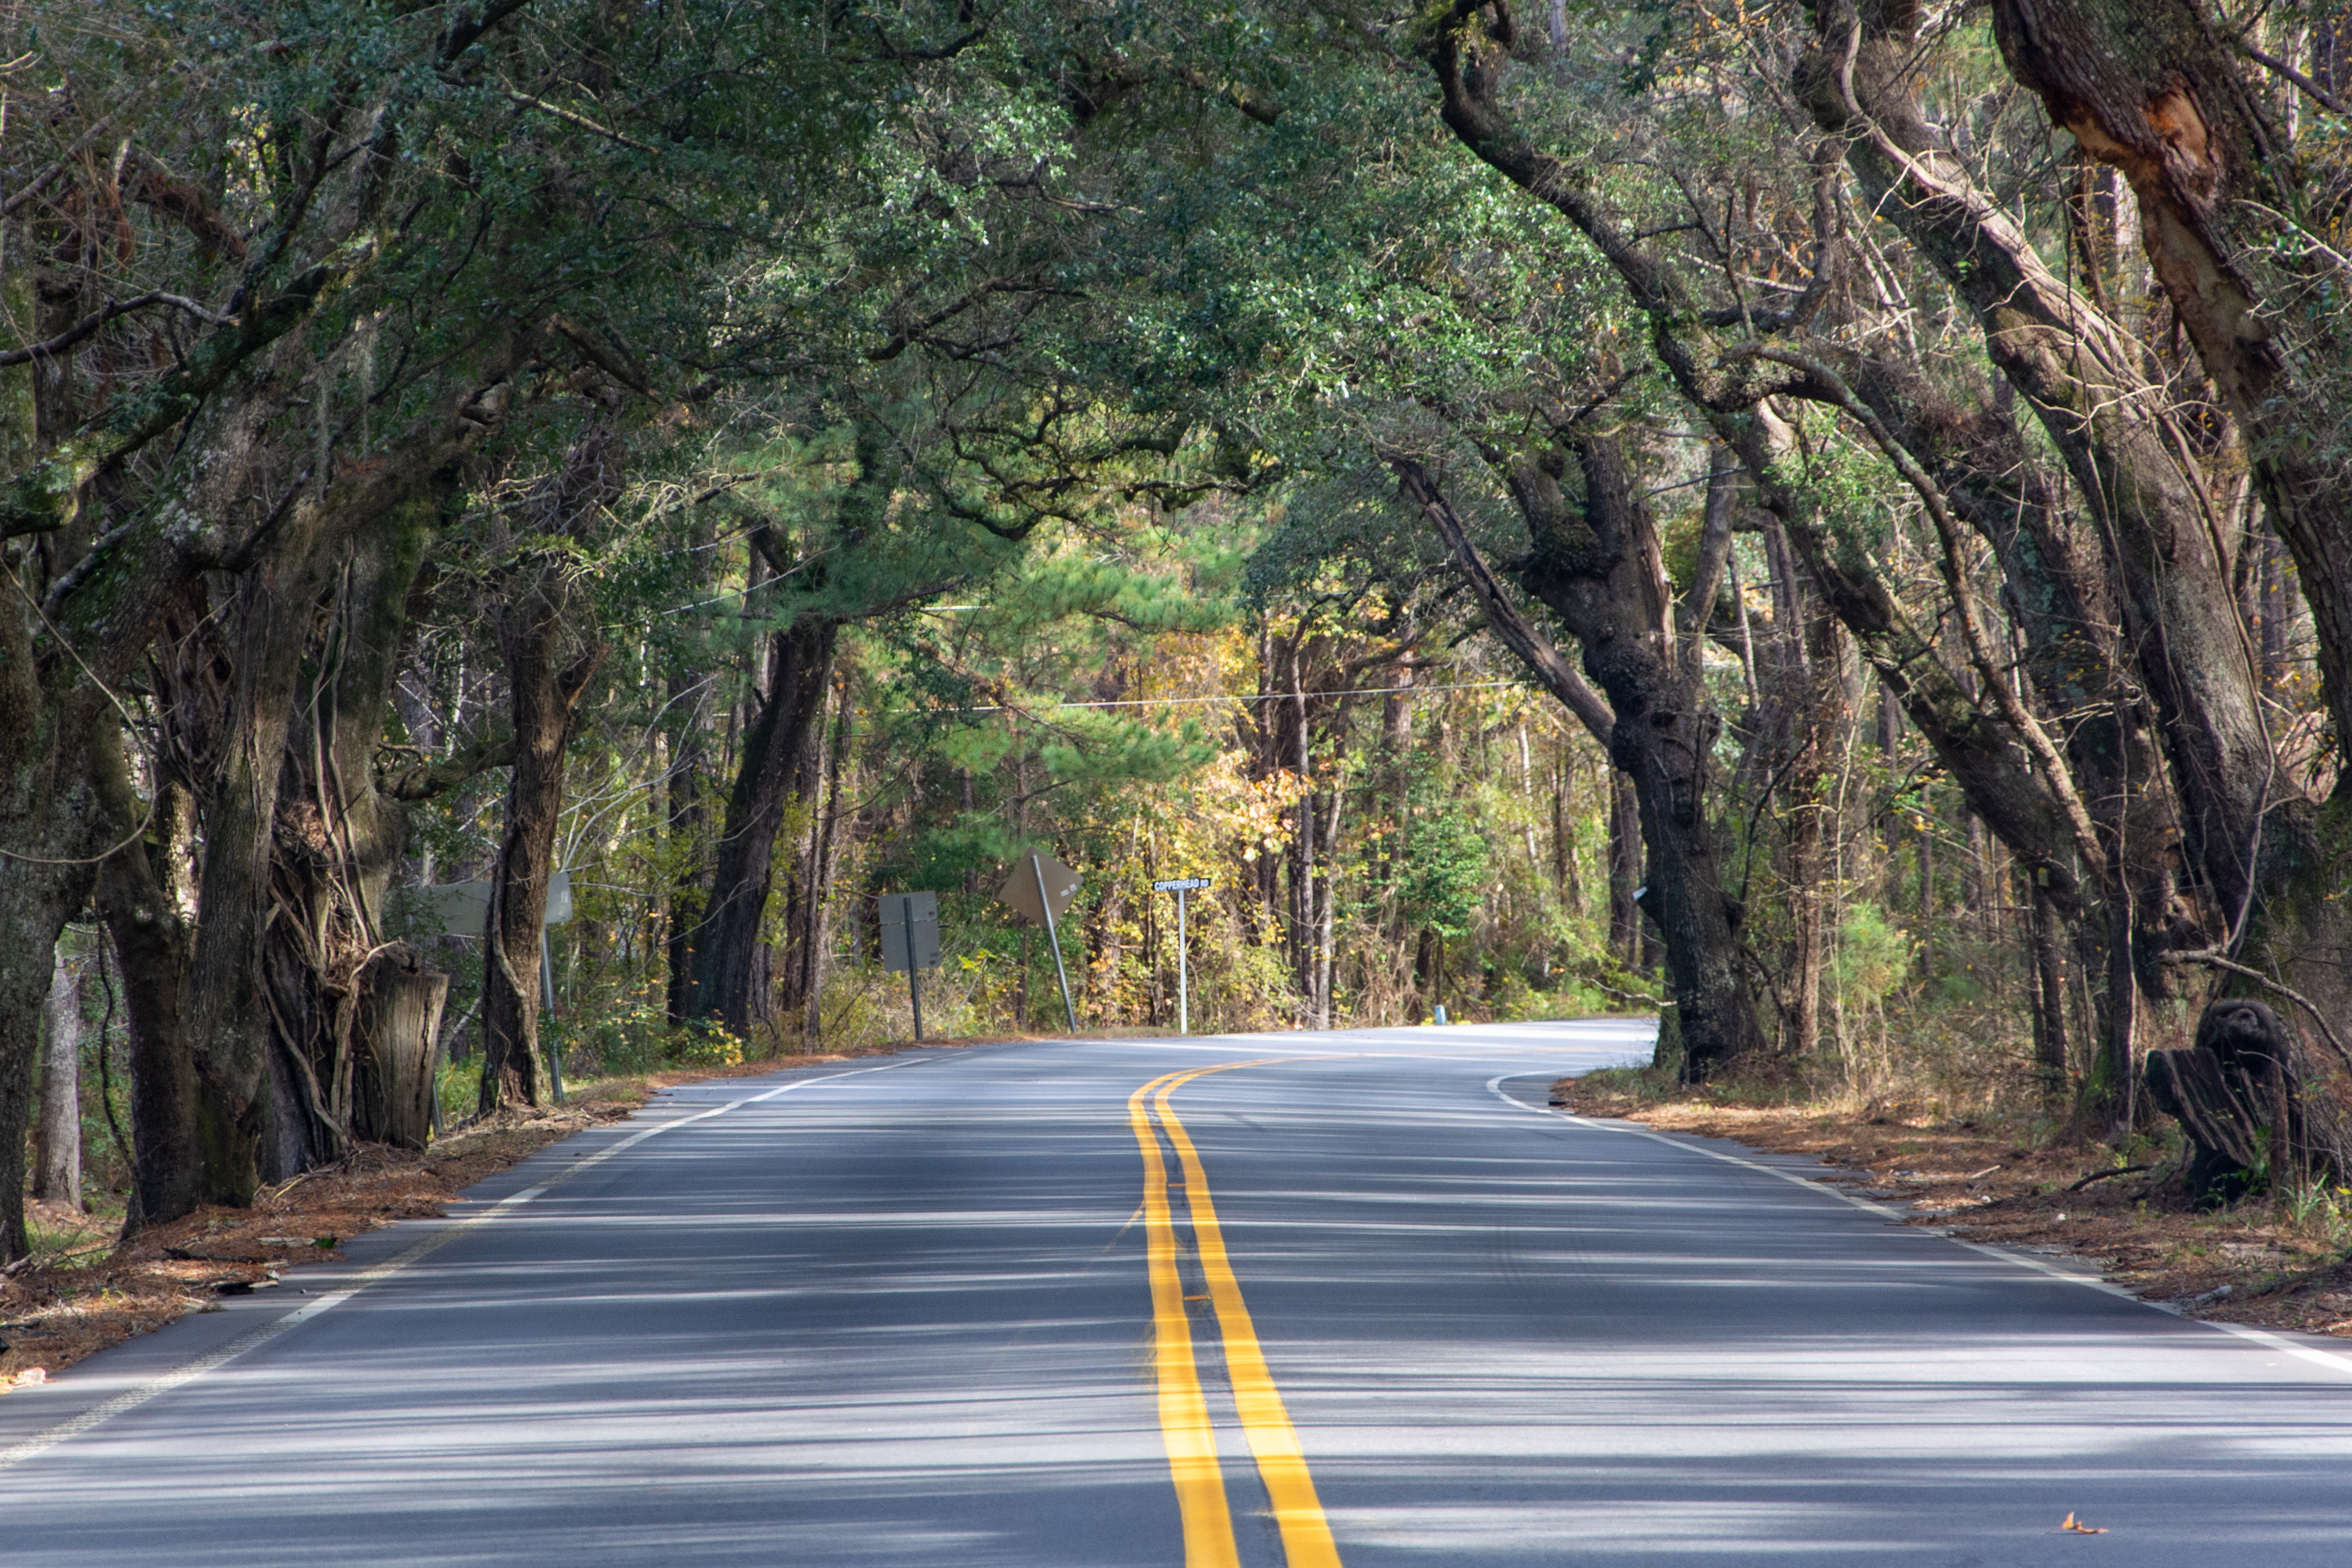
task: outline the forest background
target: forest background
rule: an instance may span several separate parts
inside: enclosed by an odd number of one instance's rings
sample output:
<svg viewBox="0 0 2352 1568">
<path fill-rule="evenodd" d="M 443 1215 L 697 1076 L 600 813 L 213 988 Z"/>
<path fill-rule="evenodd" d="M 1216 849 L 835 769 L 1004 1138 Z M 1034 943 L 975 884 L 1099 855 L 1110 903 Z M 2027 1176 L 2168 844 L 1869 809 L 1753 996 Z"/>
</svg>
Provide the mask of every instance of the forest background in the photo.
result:
<svg viewBox="0 0 2352 1568">
<path fill-rule="evenodd" d="M 2140 1072 L 2221 993 L 2267 998 L 2291 1020 L 2297 1109 L 2256 1130 L 2329 1153 L 2351 988 L 2338 757 L 2352 703 L 2346 13 L 2320 3 L 1628 3 L 1417 7 L 547 0 L 89 6 L 9 0 L 0 18 L 0 1261 L 26 1252 L 24 1197 L 121 1202 L 131 1228 L 253 1195 L 373 1140 L 551 1095 L 550 1079 L 905 1039 L 907 994 L 879 966 L 878 894 L 938 889 L 945 952 L 924 1007 L 933 1034 L 1017 1034 L 1059 1023 L 1053 955 L 994 896 L 1025 851 L 1054 852 L 1085 877 L 1058 939 L 1083 1029 L 1172 1026 L 1171 876 L 1211 880 L 1191 905 L 1194 1028 L 1320 1027 L 1664 1009 L 1663 1058 L 1692 1082 L 1741 1074 L 1799 1092 L 2030 1108 L 2048 1134 L 2126 1139 L 2152 1119 Z M 419 890 L 471 880 L 489 890 L 478 933 L 441 935 Z"/>
</svg>

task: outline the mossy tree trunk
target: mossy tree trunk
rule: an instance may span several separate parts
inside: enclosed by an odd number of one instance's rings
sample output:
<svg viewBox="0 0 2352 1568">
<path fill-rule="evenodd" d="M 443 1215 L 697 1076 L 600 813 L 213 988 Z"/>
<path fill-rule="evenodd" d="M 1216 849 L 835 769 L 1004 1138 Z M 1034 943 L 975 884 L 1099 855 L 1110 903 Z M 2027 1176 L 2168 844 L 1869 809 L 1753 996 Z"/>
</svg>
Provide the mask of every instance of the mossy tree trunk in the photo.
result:
<svg viewBox="0 0 2352 1568">
<path fill-rule="evenodd" d="M 486 920 L 482 1004 L 483 1061 L 478 1103 L 485 1113 L 506 1104 L 541 1105 L 548 1090 L 541 1053 L 540 976 L 544 925 L 564 792 L 565 763 L 581 701 L 605 650 L 573 552 L 542 548 L 520 563 L 495 620 L 507 666 L 514 746 L 502 834 L 492 873 Z M 620 492 L 622 451 L 616 434 L 598 425 L 574 444 L 559 473 L 543 486 L 539 532 L 584 544 L 604 508 Z"/>
</svg>

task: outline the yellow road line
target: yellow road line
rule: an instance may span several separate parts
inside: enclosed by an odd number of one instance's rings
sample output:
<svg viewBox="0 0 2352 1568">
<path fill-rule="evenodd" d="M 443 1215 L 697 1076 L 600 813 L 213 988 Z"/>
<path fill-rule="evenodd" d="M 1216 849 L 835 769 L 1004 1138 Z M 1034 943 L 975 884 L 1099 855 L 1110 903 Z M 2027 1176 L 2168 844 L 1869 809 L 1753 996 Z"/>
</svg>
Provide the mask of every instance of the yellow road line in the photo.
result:
<svg viewBox="0 0 2352 1568">
<path fill-rule="evenodd" d="M 1176 1262 L 1177 1243 L 1165 1166 L 1153 1124 L 1154 1112 L 1178 1153 L 1196 1248 L 1214 1310 L 1240 1422 L 1273 1507 L 1288 1568 L 1341 1568 L 1340 1559 L 1293 1426 L 1265 1360 L 1225 1247 L 1203 1165 L 1170 1098 L 1175 1090 L 1201 1076 L 1287 1060 L 1325 1061 L 1373 1057 L 1420 1060 L 1419 1052 L 1349 1052 L 1295 1059 L 1259 1059 L 1167 1072 L 1135 1090 L 1127 1103 L 1145 1168 L 1144 1214 L 1155 1330 L 1154 1361 L 1162 1429 L 1183 1523 L 1186 1568 L 1237 1568 L 1237 1549 L 1212 1426 L 1199 1377 L 1185 1301 Z M 1549 1053 L 1549 1047 L 1488 1048 L 1495 1055 Z"/>
<path fill-rule="evenodd" d="M 1227 1370 L 1240 1420 L 1273 1507 L 1288 1568 L 1340 1568 L 1340 1559 L 1295 1431 L 1265 1358 L 1223 1242 L 1205 1172 L 1191 1138 L 1169 1101 L 1175 1089 L 1204 1074 L 1257 1063 L 1232 1063 L 1157 1079 L 1156 1108 L 1175 1145 L 1186 1176 L 1193 1237 L 1220 1327 Z M 1155 1145 L 1147 1163 L 1157 1166 Z"/>
<path fill-rule="evenodd" d="M 1187 1313 L 1176 1265 L 1176 1240 L 1171 1214 L 1164 1161 L 1146 1103 L 1146 1096 L 1164 1080 L 1158 1078 L 1138 1089 L 1129 1100 L 1129 1117 L 1142 1154 L 1148 1266 L 1154 1316 L 1154 1356 L 1160 1424 L 1182 1521 L 1186 1568 L 1238 1568 L 1238 1555 L 1213 1429 L 1198 1376 Z"/>
</svg>

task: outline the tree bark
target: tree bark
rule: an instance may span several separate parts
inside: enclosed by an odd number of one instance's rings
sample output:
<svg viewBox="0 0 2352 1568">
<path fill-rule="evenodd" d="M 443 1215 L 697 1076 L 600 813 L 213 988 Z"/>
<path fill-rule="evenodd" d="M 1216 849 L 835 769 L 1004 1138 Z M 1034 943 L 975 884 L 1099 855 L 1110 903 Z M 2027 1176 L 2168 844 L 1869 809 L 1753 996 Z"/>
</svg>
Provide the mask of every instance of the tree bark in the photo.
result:
<svg viewBox="0 0 2352 1568">
<path fill-rule="evenodd" d="M 196 1124 L 196 1074 L 181 1012 L 193 936 L 194 799 L 183 784 L 165 779 L 155 791 L 153 826 L 146 838 L 108 860 L 100 873 L 97 899 L 117 956 L 128 1024 L 134 1175 L 127 1230 L 166 1222 L 194 1212 L 198 1203 L 199 1159 Z M 120 792 L 129 797 L 127 778 Z"/>
<path fill-rule="evenodd" d="M 356 1049 L 357 1067 L 352 1114 L 353 1136 L 421 1151 L 434 1132 L 437 1095 L 436 1075 L 439 1025 L 449 986 L 449 977 L 423 969 L 419 956 L 400 944 L 377 956 L 367 967 Z"/>
<path fill-rule="evenodd" d="M 803 612 L 769 639 L 775 676 L 745 739 L 718 848 L 710 890 L 691 941 L 696 967 L 692 1017 L 714 1019 L 740 1036 L 749 1030 L 758 1004 L 756 951 L 772 882 L 774 843 L 804 772 L 812 739 L 824 707 L 838 636 L 838 622 L 814 612 Z"/>
<path fill-rule="evenodd" d="M 200 1082 L 201 1192 L 206 1201 L 246 1207 L 261 1184 L 301 1169 L 310 1146 L 284 1063 L 272 1061 L 262 946 L 270 901 L 272 834 L 287 745 L 315 609 L 325 581 L 325 509 L 299 505 L 274 550 L 238 584 L 227 617 L 233 627 L 230 658 L 235 673 L 209 772 L 199 784 L 205 849 L 196 930 L 188 971 L 190 997 L 184 1009 Z"/>
<path fill-rule="evenodd" d="M 2032 1019 L 2036 1069 L 2045 1106 L 2063 1104 L 2068 1092 L 2071 1067 L 2066 1030 L 2063 949 L 2057 916 L 2038 889 L 2030 893 L 2028 929 L 2032 976 Z"/>
<path fill-rule="evenodd" d="M 824 690 L 816 695 L 817 709 L 790 787 L 794 808 L 786 816 L 796 822 L 799 838 L 784 856 L 782 946 L 762 943 L 753 987 L 751 1019 L 772 1021 L 782 1038 L 787 1019 L 804 1020 L 814 974 L 815 948 L 824 914 L 823 852 L 826 724 L 833 685 L 829 671 Z"/>
<path fill-rule="evenodd" d="M 1802 733 L 1790 737 L 1795 748 L 1780 784 L 1790 931 L 1782 1014 L 1781 1052 L 1791 1059 L 1810 1055 L 1818 1042 L 1827 934 L 1834 892 L 1824 885 L 1828 829 L 1832 809 L 1826 796 L 1832 760 L 1852 720 L 1845 674 L 1846 644 L 1836 619 L 1815 607 L 1806 607 L 1801 622 L 1810 657 L 1793 673 L 1802 681 Z"/>
<path fill-rule="evenodd" d="M 54 979 L 52 955 L 67 924 L 87 901 L 111 823 L 89 779 L 89 749 L 110 739 L 110 719 L 96 692 L 45 692 L 26 616 L 0 610 L 0 846 L 9 852 L 0 856 L 0 1151 L 10 1151 L 0 1162 L 0 1262 L 14 1261 L 30 1249 L 23 1215 L 26 1172 L 24 1158 L 44 1004 Z"/>
<path fill-rule="evenodd" d="M 855 713 L 847 677 L 839 680 L 835 724 L 825 780 L 825 801 L 818 822 L 815 863 L 812 878 L 811 922 L 803 950 L 804 967 L 802 977 L 802 1034 L 804 1049 L 813 1051 L 819 1048 L 822 1030 L 822 999 L 832 950 L 831 933 L 832 894 L 841 809 L 842 773 L 853 737 Z M 968 810 L 970 776 L 964 775 Z"/>
<path fill-rule="evenodd" d="M 1621 447 L 1611 438 L 1583 437 L 1522 454 L 1511 462 L 1506 479 L 1535 546 L 1520 577 L 1580 640 L 1586 670 L 1614 714 L 1610 734 L 1611 760 L 1633 779 L 1649 862 L 1643 908 L 1654 912 L 1664 937 L 1687 1073 L 1696 1082 L 1761 1050 L 1762 1039 L 1745 977 L 1704 798 L 1713 723 L 1692 670 L 1677 653 L 1672 598 L 1654 521 L 1635 488 Z M 1448 538 L 1467 533 L 1418 462 L 1391 456 L 1407 495 Z"/>
<path fill-rule="evenodd" d="M 546 1071 L 541 1054 L 541 956 L 556 836 L 563 803 L 566 753 L 577 723 L 578 705 L 605 652 L 601 635 L 581 609 L 568 554 L 544 550 L 520 566 L 496 620 L 508 673 L 515 749 L 506 800 L 504 830 L 491 874 L 484 936 L 483 1060 L 478 1104 L 485 1114 L 506 1104 L 538 1105 L 544 1102 Z M 594 425 L 567 453 L 562 471 L 542 487 L 545 530 L 583 540 L 620 486 L 619 441 L 609 429 Z"/>
<path fill-rule="evenodd" d="M 55 952 L 52 985 L 43 1009 L 46 1037 L 41 1072 L 32 1196 L 81 1208 L 81 1118 L 79 1065 L 81 1026 L 80 977 L 60 947 Z"/>
<path fill-rule="evenodd" d="M 1640 969 L 1640 916 L 1634 895 L 1640 885 L 1642 862 L 1639 807 L 1631 778 L 1612 766 L 1604 774 L 1608 789 L 1609 946 L 1630 972 Z"/>
</svg>

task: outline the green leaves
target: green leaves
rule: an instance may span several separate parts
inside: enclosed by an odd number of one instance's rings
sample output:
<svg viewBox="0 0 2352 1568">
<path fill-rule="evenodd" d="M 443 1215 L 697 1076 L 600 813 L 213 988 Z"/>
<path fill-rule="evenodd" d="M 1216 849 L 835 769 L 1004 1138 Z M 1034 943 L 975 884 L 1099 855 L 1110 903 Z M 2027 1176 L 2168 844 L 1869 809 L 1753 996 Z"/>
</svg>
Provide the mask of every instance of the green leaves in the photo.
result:
<svg viewBox="0 0 2352 1568">
<path fill-rule="evenodd" d="M 1475 818 L 1471 802 L 1440 787 L 1432 769 L 1421 767 L 1413 775 L 1403 821 L 1398 873 L 1399 902 L 1412 925 L 1428 929 L 1452 941 L 1469 935 L 1486 883 L 1489 852 L 1486 832 Z"/>
</svg>

